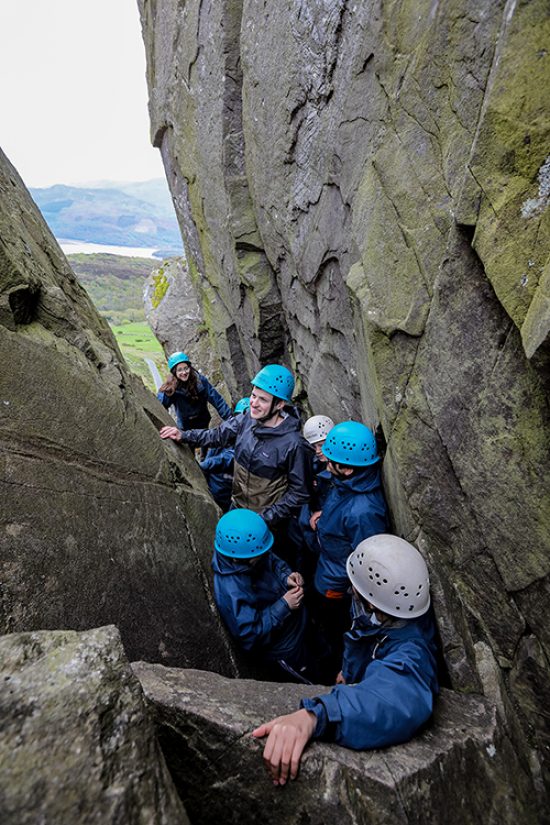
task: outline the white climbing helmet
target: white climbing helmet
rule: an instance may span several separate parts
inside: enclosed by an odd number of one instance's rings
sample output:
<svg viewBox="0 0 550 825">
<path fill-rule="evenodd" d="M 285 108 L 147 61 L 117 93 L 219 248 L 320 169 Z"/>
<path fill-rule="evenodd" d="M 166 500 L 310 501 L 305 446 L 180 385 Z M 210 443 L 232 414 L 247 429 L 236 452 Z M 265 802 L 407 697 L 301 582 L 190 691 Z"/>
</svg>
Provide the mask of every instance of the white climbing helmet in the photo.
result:
<svg viewBox="0 0 550 825">
<path fill-rule="evenodd" d="M 391 616 L 405 619 L 418 617 L 426 613 L 430 606 L 429 577 L 427 566 L 421 554 L 413 545 L 396 536 L 387 534 L 378 534 L 362 541 L 347 559 L 347 574 L 352 584 L 359 593 L 376 608 Z"/>
<path fill-rule="evenodd" d="M 321 441 L 325 440 L 329 432 L 335 424 L 330 417 L 323 415 L 316 415 L 309 418 L 305 423 L 303 430 L 303 436 L 311 445 Z"/>
</svg>

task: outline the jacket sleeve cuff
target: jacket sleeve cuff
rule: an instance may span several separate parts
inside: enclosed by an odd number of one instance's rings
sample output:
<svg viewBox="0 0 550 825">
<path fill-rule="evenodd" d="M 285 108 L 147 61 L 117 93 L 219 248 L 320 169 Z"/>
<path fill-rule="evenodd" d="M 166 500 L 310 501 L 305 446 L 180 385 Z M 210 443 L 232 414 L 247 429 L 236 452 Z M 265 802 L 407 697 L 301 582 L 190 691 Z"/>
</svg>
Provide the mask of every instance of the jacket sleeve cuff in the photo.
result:
<svg viewBox="0 0 550 825">
<path fill-rule="evenodd" d="M 318 698 L 306 698 L 301 700 L 300 707 L 315 714 L 317 721 L 313 736 L 314 739 L 322 738 L 325 733 L 328 726 L 328 717 L 324 706 Z"/>
<path fill-rule="evenodd" d="M 273 618 L 278 622 L 282 622 L 287 618 L 291 611 L 286 601 L 282 597 L 273 604 L 271 609 Z"/>
</svg>

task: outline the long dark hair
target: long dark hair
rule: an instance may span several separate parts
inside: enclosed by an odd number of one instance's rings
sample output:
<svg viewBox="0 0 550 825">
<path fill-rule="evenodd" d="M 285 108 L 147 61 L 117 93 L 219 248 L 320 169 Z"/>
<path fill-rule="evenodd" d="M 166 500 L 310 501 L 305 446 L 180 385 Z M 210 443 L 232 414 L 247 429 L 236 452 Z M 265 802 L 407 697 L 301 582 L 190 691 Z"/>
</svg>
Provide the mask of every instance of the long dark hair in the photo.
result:
<svg viewBox="0 0 550 825">
<path fill-rule="evenodd" d="M 184 382 L 177 378 L 176 373 L 177 365 L 171 370 L 171 374 L 163 384 L 159 387 L 159 391 L 172 395 L 176 389 L 182 389 L 186 391 L 190 397 L 192 401 L 197 402 L 199 395 L 199 373 L 192 367 L 190 362 L 188 362 L 190 370 L 188 381 Z"/>
</svg>

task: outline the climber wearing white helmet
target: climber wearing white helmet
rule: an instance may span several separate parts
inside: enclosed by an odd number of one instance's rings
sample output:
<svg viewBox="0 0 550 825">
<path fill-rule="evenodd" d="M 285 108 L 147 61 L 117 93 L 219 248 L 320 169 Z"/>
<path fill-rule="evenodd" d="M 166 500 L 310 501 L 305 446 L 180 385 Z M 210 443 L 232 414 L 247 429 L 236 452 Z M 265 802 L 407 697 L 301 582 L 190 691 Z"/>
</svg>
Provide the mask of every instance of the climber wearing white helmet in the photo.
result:
<svg viewBox="0 0 550 825">
<path fill-rule="evenodd" d="M 359 750 L 384 747 L 408 741 L 431 716 L 438 687 L 436 657 L 435 627 L 430 609 L 429 578 L 425 561 L 414 546 L 395 536 L 380 534 L 362 541 L 350 556 L 347 563 L 348 576 L 353 588 L 353 622 L 351 630 L 345 634 L 345 647 L 342 671 L 330 693 L 302 700 L 300 710 L 265 723 L 252 732 L 255 737 L 268 737 L 264 750 L 264 761 L 273 782 L 279 786 L 296 777 L 303 750 L 310 739 L 321 739 Z"/>
</svg>

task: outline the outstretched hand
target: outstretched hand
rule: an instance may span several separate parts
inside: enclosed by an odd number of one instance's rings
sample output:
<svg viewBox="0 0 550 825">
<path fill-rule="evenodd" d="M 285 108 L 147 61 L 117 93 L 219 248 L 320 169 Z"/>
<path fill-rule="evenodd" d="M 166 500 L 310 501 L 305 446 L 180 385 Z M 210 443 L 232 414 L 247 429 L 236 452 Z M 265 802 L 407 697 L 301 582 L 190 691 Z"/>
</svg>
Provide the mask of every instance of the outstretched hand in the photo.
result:
<svg viewBox="0 0 550 825">
<path fill-rule="evenodd" d="M 263 756 L 265 766 L 275 785 L 284 785 L 289 778 L 293 780 L 296 778 L 302 754 L 307 744 L 313 735 L 316 725 L 316 715 L 304 709 L 300 709 L 294 713 L 282 716 L 263 724 L 253 731 L 252 735 L 257 738 L 268 736 L 264 749 Z"/>
<path fill-rule="evenodd" d="M 176 427 L 170 426 L 166 426 L 161 428 L 159 432 L 161 439 L 171 439 L 177 442 L 181 442 L 182 438 L 181 431 Z"/>
</svg>

